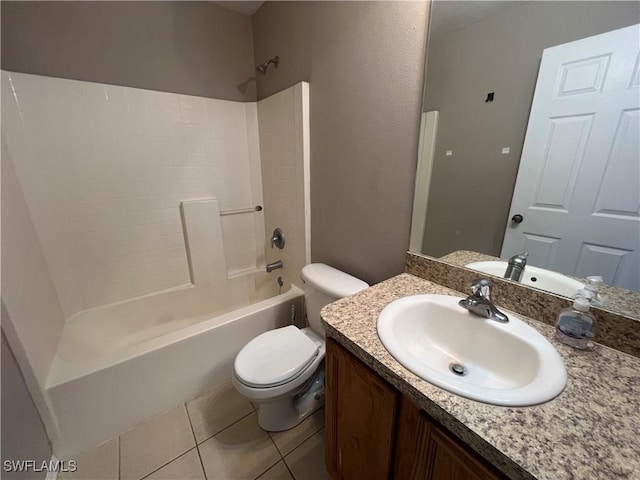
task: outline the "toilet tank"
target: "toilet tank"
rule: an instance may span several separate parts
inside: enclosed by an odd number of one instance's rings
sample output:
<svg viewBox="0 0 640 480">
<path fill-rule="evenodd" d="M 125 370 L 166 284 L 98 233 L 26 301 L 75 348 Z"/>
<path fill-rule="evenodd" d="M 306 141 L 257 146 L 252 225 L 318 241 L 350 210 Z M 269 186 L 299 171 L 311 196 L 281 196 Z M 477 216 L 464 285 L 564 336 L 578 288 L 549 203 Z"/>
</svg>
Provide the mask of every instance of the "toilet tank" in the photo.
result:
<svg viewBox="0 0 640 480">
<path fill-rule="evenodd" d="M 324 306 L 337 300 L 356 293 L 369 287 L 367 283 L 357 278 L 327 265 L 319 263 L 313 263 L 303 267 L 301 274 L 304 285 L 305 302 L 308 321 L 310 326 L 315 332 L 324 336 L 324 331 L 321 324 L 320 311 Z"/>
</svg>

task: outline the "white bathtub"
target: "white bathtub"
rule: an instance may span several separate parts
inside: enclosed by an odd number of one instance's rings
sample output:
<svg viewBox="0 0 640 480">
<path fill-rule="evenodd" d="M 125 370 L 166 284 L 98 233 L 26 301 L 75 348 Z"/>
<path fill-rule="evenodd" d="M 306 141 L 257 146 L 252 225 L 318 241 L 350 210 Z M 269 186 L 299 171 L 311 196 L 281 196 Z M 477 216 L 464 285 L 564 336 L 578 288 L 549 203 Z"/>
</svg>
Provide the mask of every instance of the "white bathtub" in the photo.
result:
<svg viewBox="0 0 640 480">
<path fill-rule="evenodd" d="M 231 377 L 233 359 L 239 350 L 251 339 L 263 332 L 289 324 L 294 306 L 299 324 L 302 320 L 303 293 L 297 286 L 287 283 L 279 288 L 274 274 L 255 273 L 230 280 L 230 302 L 222 308 L 211 307 L 208 313 L 175 302 L 176 290 L 161 296 L 147 297 L 82 312 L 68 322 L 48 378 L 46 393 L 58 430 L 52 439 L 54 452 L 62 458 L 69 458 L 118 434 L 150 416 L 194 398 L 204 391 Z"/>
</svg>

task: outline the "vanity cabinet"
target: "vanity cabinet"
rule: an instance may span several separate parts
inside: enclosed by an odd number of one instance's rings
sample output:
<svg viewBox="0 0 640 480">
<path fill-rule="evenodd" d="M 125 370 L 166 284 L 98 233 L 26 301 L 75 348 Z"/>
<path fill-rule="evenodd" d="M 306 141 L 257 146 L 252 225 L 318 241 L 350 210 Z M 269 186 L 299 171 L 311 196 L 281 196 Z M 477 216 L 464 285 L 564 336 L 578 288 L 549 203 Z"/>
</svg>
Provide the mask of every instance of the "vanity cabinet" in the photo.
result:
<svg viewBox="0 0 640 480">
<path fill-rule="evenodd" d="M 326 399 L 325 407 L 326 415 L 325 425 L 326 429 L 325 458 L 327 469 L 333 478 L 345 480 L 358 479 L 376 480 L 390 478 L 393 465 L 393 445 L 395 434 L 395 420 L 400 401 L 400 394 L 333 340 L 327 339 L 325 363 Z"/>
<path fill-rule="evenodd" d="M 328 472 L 335 480 L 384 479 L 415 480 L 503 480 L 507 478 L 465 445 L 336 342 L 327 338 L 326 363 L 326 426 L 325 461 Z"/>
</svg>

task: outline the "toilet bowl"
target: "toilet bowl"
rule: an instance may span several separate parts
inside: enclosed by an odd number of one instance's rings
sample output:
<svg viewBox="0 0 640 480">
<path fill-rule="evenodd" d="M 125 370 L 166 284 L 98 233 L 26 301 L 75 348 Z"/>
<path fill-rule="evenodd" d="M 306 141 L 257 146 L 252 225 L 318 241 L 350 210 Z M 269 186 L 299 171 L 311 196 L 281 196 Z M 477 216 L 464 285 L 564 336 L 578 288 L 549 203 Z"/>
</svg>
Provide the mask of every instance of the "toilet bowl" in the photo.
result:
<svg viewBox="0 0 640 480">
<path fill-rule="evenodd" d="M 306 308 L 309 327 L 301 329 L 291 325 L 261 334 L 244 346 L 235 358 L 232 380 L 235 389 L 258 406 L 258 422 L 261 428 L 268 431 L 281 431 L 290 429 L 316 410 L 324 405 L 324 371 L 325 341 L 320 316 L 320 309 L 329 303 L 367 288 L 368 284 L 350 275 L 323 264 L 309 264 L 302 269 L 301 275 L 304 285 Z"/>
</svg>

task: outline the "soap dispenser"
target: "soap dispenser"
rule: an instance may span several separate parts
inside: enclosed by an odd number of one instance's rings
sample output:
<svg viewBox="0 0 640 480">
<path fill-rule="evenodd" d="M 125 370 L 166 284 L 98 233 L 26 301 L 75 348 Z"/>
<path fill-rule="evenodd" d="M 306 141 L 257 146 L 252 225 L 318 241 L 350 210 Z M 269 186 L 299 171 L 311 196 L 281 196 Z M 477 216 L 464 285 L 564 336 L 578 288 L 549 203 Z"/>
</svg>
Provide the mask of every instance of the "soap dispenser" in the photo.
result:
<svg viewBox="0 0 640 480">
<path fill-rule="evenodd" d="M 600 276 L 587 276 L 587 282 L 584 288 L 579 290 L 574 294 L 573 298 L 576 299 L 582 297 L 587 299 L 592 306 L 602 306 L 603 304 L 601 296 L 599 294 L 599 289 L 603 282 L 603 278 Z"/>
<path fill-rule="evenodd" d="M 583 349 L 588 348 L 595 335 L 596 320 L 593 314 L 589 312 L 590 304 L 588 298 L 580 297 L 574 300 L 573 306 L 561 310 L 556 321 L 556 338 L 561 342 L 576 348 Z"/>
</svg>

